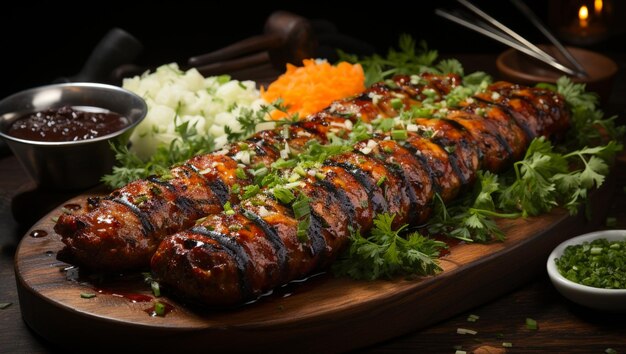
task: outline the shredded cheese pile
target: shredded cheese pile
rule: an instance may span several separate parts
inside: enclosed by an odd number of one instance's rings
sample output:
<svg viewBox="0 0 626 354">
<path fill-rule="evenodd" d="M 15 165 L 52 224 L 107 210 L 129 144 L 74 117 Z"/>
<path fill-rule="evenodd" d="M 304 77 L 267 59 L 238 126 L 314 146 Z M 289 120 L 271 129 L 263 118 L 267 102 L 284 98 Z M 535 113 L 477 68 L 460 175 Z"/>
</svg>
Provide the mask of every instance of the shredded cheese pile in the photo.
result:
<svg viewBox="0 0 626 354">
<path fill-rule="evenodd" d="M 360 93 L 365 90 L 365 78 L 363 70 L 360 64 L 353 64 L 342 62 L 334 66 L 325 60 L 303 59 L 303 66 L 299 67 L 287 63 L 286 72 L 270 85 L 267 89 L 261 88 L 261 97 L 268 102 L 273 102 L 281 97 L 284 104 L 289 107 L 288 114 L 293 115 L 297 112 L 301 118 L 319 111 L 330 105 L 333 101 L 351 96 Z M 278 119 L 285 117 L 285 113 L 276 111 L 271 117 Z"/>
</svg>

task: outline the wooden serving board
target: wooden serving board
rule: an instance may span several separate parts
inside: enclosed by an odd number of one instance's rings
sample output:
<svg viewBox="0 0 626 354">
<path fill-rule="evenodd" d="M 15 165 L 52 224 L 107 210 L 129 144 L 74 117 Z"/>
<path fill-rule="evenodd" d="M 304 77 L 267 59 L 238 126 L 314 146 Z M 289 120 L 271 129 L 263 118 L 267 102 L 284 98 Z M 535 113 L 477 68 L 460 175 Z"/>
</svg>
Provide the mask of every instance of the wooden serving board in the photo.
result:
<svg viewBox="0 0 626 354">
<path fill-rule="evenodd" d="M 594 228 L 605 218 L 613 188 L 610 181 L 592 199 L 593 220 L 587 220 L 582 213 L 572 217 L 561 209 L 540 217 L 504 221 L 500 223 L 507 236 L 505 241 L 486 244 L 459 244 L 451 247 L 450 253 L 441 259 L 442 273 L 435 276 L 418 279 L 397 279 L 390 281 L 357 281 L 325 275 L 316 276 L 297 286 L 289 285 L 258 301 L 235 309 L 218 311 L 198 308 L 181 303 L 175 298 L 161 297 L 157 300 L 172 305 L 173 310 L 164 317 L 153 317 L 148 313 L 154 302 L 150 289 L 139 275 L 128 275 L 106 280 L 102 285 L 95 279 L 76 277 L 77 269 L 64 270 L 71 265 L 57 260 L 56 255 L 63 246 L 58 235 L 54 233 L 52 219 L 62 212 L 62 205 L 35 224 L 22 239 L 16 254 L 15 269 L 21 309 L 25 322 L 38 334 L 65 349 L 111 350 L 120 348 L 156 352 L 178 350 L 224 352 L 340 352 L 369 345 L 425 327 L 489 301 L 519 286 L 544 271 L 549 252 L 561 241 Z M 132 302 L 130 298 L 138 294 L 149 296 L 149 302 Z M 49 236 L 37 238 L 29 236 L 33 230 L 45 230 Z M 100 289 L 107 289 L 92 299 L 81 298 L 81 293 L 94 293 Z M 66 203 L 82 203 L 88 195 L 82 195 Z"/>
</svg>

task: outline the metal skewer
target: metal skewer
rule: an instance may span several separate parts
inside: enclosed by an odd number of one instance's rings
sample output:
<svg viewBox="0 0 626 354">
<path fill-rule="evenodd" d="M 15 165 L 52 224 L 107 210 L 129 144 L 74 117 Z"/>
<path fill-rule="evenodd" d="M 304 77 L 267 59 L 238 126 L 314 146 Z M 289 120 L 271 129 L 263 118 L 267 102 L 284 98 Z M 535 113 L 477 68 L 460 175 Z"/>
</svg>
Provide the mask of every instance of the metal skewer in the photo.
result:
<svg viewBox="0 0 626 354">
<path fill-rule="evenodd" d="M 501 32 L 497 32 L 492 29 L 487 29 L 446 11 L 441 9 L 435 9 L 436 14 L 449 20 L 486 36 L 500 42 L 549 65 L 560 71 L 570 75 L 576 76 L 580 75 L 576 71 L 561 64 L 554 58 L 550 59 L 543 55 L 523 45 L 509 37 L 503 36 Z"/>
<path fill-rule="evenodd" d="M 543 24 L 539 19 L 526 4 L 519 0 L 510 0 L 521 12 L 525 14 L 528 19 L 545 35 L 550 41 L 564 56 L 571 64 L 575 66 L 578 71 L 585 76 L 588 76 L 588 74 L 582 66 L 574 57 L 556 38 Z"/>
<path fill-rule="evenodd" d="M 440 9 L 435 10 L 436 14 L 449 20 L 486 36 L 504 44 L 545 63 L 560 71 L 573 76 L 586 76 L 587 74 L 583 71 L 573 69 L 562 64 L 556 59 L 518 34 L 475 6 L 466 0 L 456 0 L 461 4 L 486 21 L 487 23 L 477 20 L 471 21 L 453 13 Z"/>
</svg>

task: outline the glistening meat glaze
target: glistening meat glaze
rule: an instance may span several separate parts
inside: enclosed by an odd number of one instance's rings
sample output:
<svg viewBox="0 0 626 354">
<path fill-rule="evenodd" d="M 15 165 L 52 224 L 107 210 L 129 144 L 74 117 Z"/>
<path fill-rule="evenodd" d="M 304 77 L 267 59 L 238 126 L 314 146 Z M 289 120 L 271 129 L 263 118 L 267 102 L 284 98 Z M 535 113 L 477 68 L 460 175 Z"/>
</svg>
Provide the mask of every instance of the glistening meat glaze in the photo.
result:
<svg viewBox="0 0 626 354">
<path fill-rule="evenodd" d="M 87 140 L 110 134 L 120 130 L 129 125 L 129 120 L 117 113 L 93 107 L 76 107 L 64 106 L 59 108 L 53 108 L 42 111 L 27 114 L 14 121 L 7 133 L 13 137 L 26 140 L 56 142 Z"/>
</svg>

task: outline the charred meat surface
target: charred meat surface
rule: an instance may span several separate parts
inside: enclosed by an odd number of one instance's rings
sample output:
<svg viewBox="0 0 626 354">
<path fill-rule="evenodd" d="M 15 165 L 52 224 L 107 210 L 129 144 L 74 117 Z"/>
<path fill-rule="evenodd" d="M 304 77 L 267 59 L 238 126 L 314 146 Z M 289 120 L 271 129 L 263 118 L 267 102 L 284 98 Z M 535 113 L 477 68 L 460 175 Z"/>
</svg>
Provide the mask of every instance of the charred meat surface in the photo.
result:
<svg viewBox="0 0 626 354">
<path fill-rule="evenodd" d="M 230 214 L 222 213 L 205 218 L 195 227 L 165 238 L 152 259 L 152 271 L 157 278 L 184 297 L 212 306 L 231 306 L 253 299 L 288 281 L 304 277 L 327 266 L 347 246 L 351 230 L 359 229 L 363 234 L 371 229 L 374 216 L 385 211 L 394 214 L 396 226 L 407 223 L 414 225 L 424 222 L 429 217 L 435 192 L 445 201 L 451 200 L 473 183 L 479 169 L 499 171 L 521 157 L 533 136 L 556 136 L 569 125 L 569 115 L 561 98 L 552 92 L 496 82 L 485 95 L 492 101 L 476 99 L 457 110 L 450 110 L 444 118 L 415 118 L 413 130 L 399 139 L 392 139 L 390 133 L 377 134 L 354 145 L 353 149 L 328 158 L 315 174 L 301 180 L 300 193 L 309 201 L 310 215 L 305 239 L 297 235 L 302 222 L 288 205 L 262 193 L 235 206 Z"/>
<path fill-rule="evenodd" d="M 225 201 L 237 202 L 232 192 L 233 186 L 244 187 L 251 184 L 254 178 L 249 167 L 260 165 L 268 166 L 280 158 L 280 152 L 286 144 L 296 152 L 304 147 L 308 141 L 315 140 L 323 144 L 328 143 L 328 134 L 345 135 L 356 121 L 370 122 L 376 118 L 397 116 L 399 108 L 392 103 L 402 97 L 402 107 L 417 106 L 424 97 L 424 90 L 436 90 L 442 97 L 462 82 L 457 75 L 438 75 L 423 73 L 418 84 L 413 84 L 408 76 L 397 76 L 392 83 L 378 83 L 358 96 L 336 102 L 326 109 L 289 126 L 257 133 L 244 141 L 232 144 L 214 153 L 194 157 L 185 164 L 175 168 L 167 175 L 135 181 L 103 198 L 94 199 L 80 212 L 61 215 L 54 228 L 67 246 L 64 252 L 77 264 L 96 270 L 115 271 L 148 267 L 152 256 L 160 243 L 165 237 L 193 226 L 197 219 L 221 211 Z"/>
</svg>

